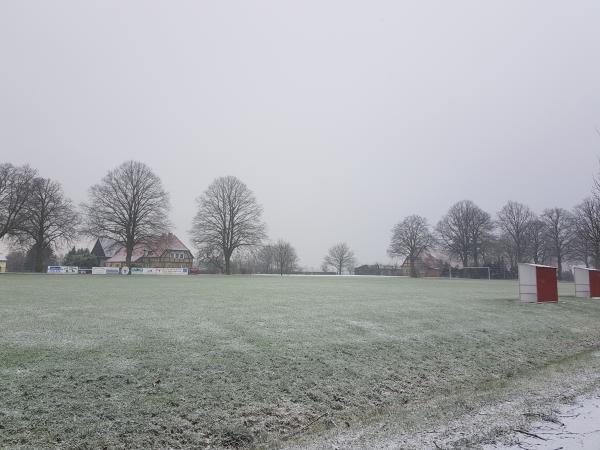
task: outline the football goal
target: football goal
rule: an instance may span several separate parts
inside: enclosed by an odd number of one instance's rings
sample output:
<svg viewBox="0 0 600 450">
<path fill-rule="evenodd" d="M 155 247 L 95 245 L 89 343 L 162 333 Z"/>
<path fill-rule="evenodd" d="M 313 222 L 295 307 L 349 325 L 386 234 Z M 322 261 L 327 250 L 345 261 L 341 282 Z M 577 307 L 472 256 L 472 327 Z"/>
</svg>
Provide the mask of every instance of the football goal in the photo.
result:
<svg viewBox="0 0 600 450">
<path fill-rule="evenodd" d="M 479 266 L 477 267 L 466 267 L 455 269 L 450 268 L 449 275 L 449 279 L 455 278 L 478 279 L 484 279 L 491 280 L 491 272 L 490 267 Z"/>
</svg>

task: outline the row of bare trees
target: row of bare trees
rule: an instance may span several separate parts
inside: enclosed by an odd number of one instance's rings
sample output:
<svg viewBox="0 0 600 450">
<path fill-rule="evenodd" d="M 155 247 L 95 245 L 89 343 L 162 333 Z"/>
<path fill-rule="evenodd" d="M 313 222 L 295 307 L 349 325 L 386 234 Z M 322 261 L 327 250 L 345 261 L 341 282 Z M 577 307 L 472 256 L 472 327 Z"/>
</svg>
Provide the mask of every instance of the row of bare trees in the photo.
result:
<svg viewBox="0 0 600 450">
<path fill-rule="evenodd" d="M 0 164 L 0 239 L 7 237 L 15 244 L 33 253 L 33 271 L 43 272 L 47 258 L 62 246 L 75 240 L 82 235 L 98 238 L 110 238 L 123 245 L 127 250 L 127 263 L 131 263 L 131 256 L 135 245 L 168 230 L 167 214 L 169 207 L 168 195 L 163 189 L 159 178 L 145 165 L 138 162 L 128 161 L 107 174 L 100 182 L 89 189 L 89 201 L 82 205 L 82 214 L 78 211 L 71 200 L 65 196 L 61 184 L 56 181 L 38 176 L 37 171 L 27 166 L 17 167 L 7 163 Z"/>
<path fill-rule="evenodd" d="M 441 251 L 451 260 L 459 262 L 463 267 L 500 264 L 514 275 L 519 262 L 550 263 L 556 264 L 562 276 L 565 261 L 600 267 L 600 190 L 596 189 L 592 195 L 571 211 L 556 207 L 546 209 L 538 216 L 528 206 L 511 200 L 493 217 L 471 201 L 465 200 L 453 205 L 433 229 L 425 218 L 417 215 L 409 216 L 394 227 L 388 252 L 391 256 L 408 258 L 411 268 L 415 269 L 415 263 L 424 252 L 435 249 Z"/>
<path fill-rule="evenodd" d="M 81 236 L 111 239 L 126 249 L 126 265 L 131 266 L 134 248 L 139 245 L 150 243 L 171 228 L 168 217 L 170 206 L 169 194 L 165 190 L 159 177 L 146 164 L 136 161 L 127 161 L 109 172 L 89 189 L 88 201 L 82 204 L 80 212 L 64 194 L 61 186 L 58 182 L 38 176 L 36 171 L 28 166 L 17 167 L 10 164 L 0 164 L 0 239 L 7 237 L 15 244 L 29 248 L 35 255 L 35 270 L 42 273 L 46 256 Z M 236 253 L 253 255 L 258 264 L 266 264 L 268 270 L 283 274 L 297 270 L 298 256 L 290 243 L 280 240 L 272 244 L 263 245 L 266 236 L 261 207 L 251 191 L 243 182 L 232 176 L 217 178 L 197 200 L 198 210 L 194 218 L 190 233 L 202 261 L 230 275 L 232 259 Z"/>
<path fill-rule="evenodd" d="M 298 257 L 295 248 L 288 242 L 280 239 L 275 242 L 270 242 L 266 241 L 254 246 L 249 246 L 237 249 L 233 254 L 231 258 L 229 267 L 230 273 L 247 274 L 278 274 L 282 275 L 294 273 L 300 270 Z M 202 273 L 225 273 L 225 263 L 222 251 L 216 248 L 214 251 L 209 253 L 198 253 L 198 264 Z"/>
<path fill-rule="evenodd" d="M 27 166 L 14 166 L 8 163 L 2 163 L 0 167 L 0 239 L 7 237 L 20 245 L 28 248 L 33 260 L 33 269 L 39 272 L 43 271 L 45 258 L 54 251 L 56 247 L 62 243 L 67 242 L 76 234 L 80 221 L 72 202 L 64 194 L 61 186 L 58 182 L 38 176 L 37 171 Z"/>
<path fill-rule="evenodd" d="M 254 256 L 254 260 L 255 264 L 254 269 L 255 272 L 269 274 L 276 273 L 281 275 L 293 273 L 299 269 L 299 259 L 295 249 L 290 243 L 283 240 L 279 240 L 274 243 L 268 243 L 259 247 Z"/>
<path fill-rule="evenodd" d="M 137 245 L 149 242 L 170 229 L 168 217 L 170 206 L 169 197 L 159 177 L 145 164 L 135 161 L 128 161 L 109 172 L 96 184 L 89 189 L 88 201 L 82 204 L 80 213 L 64 194 L 59 182 L 41 177 L 31 167 L 0 164 L 0 239 L 7 237 L 16 243 L 28 247 L 34 255 L 36 271 L 43 271 L 45 256 L 81 235 L 114 240 L 126 249 L 126 265 L 131 266 L 133 250 Z M 464 266 L 502 264 L 514 273 L 519 262 L 556 262 L 561 273 L 565 260 L 600 267 L 600 182 L 596 182 L 592 194 L 571 211 L 556 207 L 547 209 L 538 216 L 526 205 L 510 200 L 494 217 L 467 199 L 453 205 L 435 227 L 431 228 L 424 217 L 415 215 L 407 217 L 393 228 L 389 252 L 390 256 L 407 258 L 414 272 L 418 258 L 425 252 L 436 248 Z M 266 228 L 262 218 L 262 209 L 251 190 L 240 180 L 232 176 L 217 178 L 197 199 L 197 210 L 190 233 L 201 261 L 229 275 L 235 256 L 258 271 L 270 273 L 290 273 L 297 269 L 298 256 L 291 244 L 282 240 L 265 244 Z M 323 270 L 333 269 L 339 274 L 352 271 L 355 264 L 354 254 L 346 243 L 339 243 L 330 248 L 323 264 Z"/>
</svg>

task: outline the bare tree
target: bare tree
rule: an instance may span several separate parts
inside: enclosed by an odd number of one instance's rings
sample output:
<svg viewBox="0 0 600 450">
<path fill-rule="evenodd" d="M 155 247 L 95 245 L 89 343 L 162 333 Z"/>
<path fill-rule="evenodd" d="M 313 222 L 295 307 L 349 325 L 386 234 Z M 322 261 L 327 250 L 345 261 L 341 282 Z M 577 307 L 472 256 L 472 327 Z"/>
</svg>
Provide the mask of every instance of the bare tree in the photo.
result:
<svg viewBox="0 0 600 450">
<path fill-rule="evenodd" d="M 573 244 L 575 229 L 575 221 L 573 216 L 568 210 L 556 207 L 544 210 L 541 219 L 546 223 L 547 237 L 550 256 L 555 257 L 557 261 L 559 279 L 562 279 L 563 261 L 570 256 Z"/>
<path fill-rule="evenodd" d="M 498 212 L 498 225 L 505 235 L 503 241 L 508 244 L 507 253 L 512 254 L 513 267 L 513 271 L 516 270 L 516 265 L 526 260 L 531 227 L 532 222 L 535 216 L 529 207 L 518 202 L 510 201 Z"/>
<path fill-rule="evenodd" d="M 265 236 L 265 226 L 262 220 L 262 208 L 257 202 L 252 192 L 242 181 L 232 176 L 217 178 L 197 200 L 198 210 L 193 220 L 191 234 L 193 240 L 198 249 L 206 246 L 221 249 L 224 258 L 226 274 L 231 274 L 231 259 L 233 252 L 242 247 L 259 245 Z"/>
<path fill-rule="evenodd" d="M 598 173 L 593 179 L 592 196 L 596 198 L 600 199 L 600 173 Z M 600 131 L 596 130 L 599 136 L 600 136 Z M 599 161 L 600 163 L 600 158 Z"/>
<path fill-rule="evenodd" d="M 32 182 L 36 175 L 36 171 L 28 166 L 17 167 L 8 163 L 4 163 L 0 165 L 0 239 L 7 235 L 12 235 L 16 233 L 24 216 L 23 212 L 30 195 L 32 186 Z"/>
<path fill-rule="evenodd" d="M 79 223 L 79 217 L 75 210 L 71 201 L 64 196 L 61 185 L 57 182 L 42 178 L 34 178 L 29 192 L 30 196 L 25 207 L 25 218 L 21 221 L 17 235 L 19 242 L 29 245 L 34 254 L 34 270 L 39 273 L 44 271 L 44 259 L 46 255 L 56 250 L 58 245 L 70 242 L 76 237 Z"/>
<path fill-rule="evenodd" d="M 259 273 L 270 274 L 274 272 L 275 268 L 275 250 L 274 245 L 269 243 L 261 247 L 257 253 L 257 269 Z"/>
<path fill-rule="evenodd" d="M 390 256 L 397 257 L 406 257 L 410 263 L 410 275 L 415 278 L 419 275 L 416 267 L 416 263 L 420 255 L 425 251 L 433 247 L 435 240 L 431 232 L 426 218 L 418 215 L 413 215 L 406 218 L 395 226 L 392 231 L 392 238 L 388 252 Z"/>
<path fill-rule="evenodd" d="M 600 268 L 600 175 L 594 177 L 594 182 L 591 196 L 587 198 L 580 204 L 574 208 L 572 218 L 572 238 L 569 247 L 572 256 L 583 262 L 587 268 L 592 262 L 596 269 Z"/>
<path fill-rule="evenodd" d="M 462 201 L 453 205 L 437 225 L 436 230 L 437 235 L 442 248 L 451 257 L 457 257 L 465 268 L 469 265 L 469 258 L 471 254 L 471 235 L 469 213 L 470 205 L 470 201 Z"/>
<path fill-rule="evenodd" d="M 224 259 L 222 251 L 220 248 L 212 246 L 204 246 L 198 249 L 197 258 L 198 264 L 204 267 L 212 273 L 219 273 L 223 272 L 224 268 Z"/>
<path fill-rule="evenodd" d="M 577 237 L 580 246 L 589 249 L 589 256 L 592 257 L 595 268 L 600 268 L 600 198 L 595 196 L 586 198 L 582 203 L 575 208 L 575 222 Z"/>
<path fill-rule="evenodd" d="M 531 258 L 535 264 L 545 264 L 549 253 L 548 236 L 548 231 L 546 223 L 542 220 L 535 218 L 531 222 L 529 229 L 529 247 Z"/>
<path fill-rule="evenodd" d="M 288 242 L 279 239 L 272 247 L 274 260 L 277 271 L 280 275 L 288 274 L 294 271 L 297 267 L 298 261 L 299 259 L 293 246 Z"/>
<path fill-rule="evenodd" d="M 457 257 L 465 268 L 469 263 L 470 258 L 475 266 L 479 265 L 479 259 L 483 251 L 483 248 L 493 229 L 493 225 L 489 214 L 481 209 L 471 201 L 467 200 L 463 200 L 453 205 L 437 225 L 436 232 L 443 249 L 451 256 Z"/>
<path fill-rule="evenodd" d="M 240 248 L 232 255 L 230 267 L 232 273 L 249 274 L 257 272 L 257 250 L 258 246 L 245 246 Z"/>
<path fill-rule="evenodd" d="M 82 206 L 86 214 L 84 232 L 88 235 L 97 238 L 109 238 L 122 245 L 126 250 L 126 265 L 131 268 L 131 260 L 134 248 L 138 244 L 151 242 L 169 230 L 168 212 L 170 208 L 169 195 L 163 188 L 160 178 L 145 164 L 137 161 L 127 161 L 115 169 L 108 172 L 99 184 L 92 186 L 89 190 L 89 201 Z"/>
<path fill-rule="evenodd" d="M 350 270 L 355 266 L 355 258 L 353 252 L 346 243 L 338 243 L 330 248 L 327 255 L 325 256 L 323 265 L 326 267 L 334 267 L 338 275 L 341 275 L 345 269 Z"/>
<path fill-rule="evenodd" d="M 508 234 L 502 232 L 498 238 L 497 242 L 496 251 L 497 255 L 502 259 L 506 261 L 506 267 L 505 267 L 508 271 L 510 276 L 517 276 L 518 264 L 518 260 L 516 257 L 514 246 L 511 239 Z"/>
<path fill-rule="evenodd" d="M 578 224 L 578 220 L 575 218 L 573 238 L 570 243 L 569 256 L 578 262 L 582 262 L 585 266 L 589 268 L 591 264 L 591 260 L 593 252 L 592 247 L 586 237 L 583 229 Z"/>
<path fill-rule="evenodd" d="M 353 256 L 353 258 L 349 260 L 346 266 L 346 271 L 347 269 L 348 274 L 353 275 L 355 272 L 356 260 Z"/>
<path fill-rule="evenodd" d="M 7 266 L 6 268 L 8 272 L 23 272 L 25 269 L 26 254 L 21 250 L 12 250 L 7 256 Z"/>
<path fill-rule="evenodd" d="M 471 208 L 471 224 L 470 228 L 471 236 L 471 248 L 473 264 L 475 266 L 479 266 L 481 257 L 483 257 L 487 248 L 494 239 L 493 233 L 494 229 L 494 224 L 490 214 L 473 204 Z"/>
</svg>

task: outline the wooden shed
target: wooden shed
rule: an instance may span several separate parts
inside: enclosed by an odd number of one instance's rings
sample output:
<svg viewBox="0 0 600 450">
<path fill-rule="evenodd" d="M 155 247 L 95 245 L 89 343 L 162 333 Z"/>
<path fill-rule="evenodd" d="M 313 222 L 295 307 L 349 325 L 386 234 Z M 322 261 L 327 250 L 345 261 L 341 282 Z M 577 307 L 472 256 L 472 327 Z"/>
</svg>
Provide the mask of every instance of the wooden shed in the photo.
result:
<svg viewBox="0 0 600 450">
<path fill-rule="evenodd" d="M 583 267 L 574 267 L 573 270 L 575 285 L 575 293 L 576 297 L 585 298 L 600 298 L 600 270 Z"/>
<path fill-rule="evenodd" d="M 519 295 L 522 302 L 538 303 L 553 302 L 558 302 L 558 292 L 557 267 L 534 264 L 519 264 L 518 270 L 519 274 Z"/>
</svg>

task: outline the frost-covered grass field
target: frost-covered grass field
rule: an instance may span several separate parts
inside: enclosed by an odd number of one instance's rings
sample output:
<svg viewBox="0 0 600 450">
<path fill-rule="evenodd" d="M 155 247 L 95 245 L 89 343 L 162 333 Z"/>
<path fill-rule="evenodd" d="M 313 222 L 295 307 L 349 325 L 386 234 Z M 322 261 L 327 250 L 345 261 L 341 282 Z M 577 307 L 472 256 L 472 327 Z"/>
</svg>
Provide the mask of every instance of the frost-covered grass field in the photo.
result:
<svg viewBox="0 0 600 450">
<path fill-rule="evenodd" d="M 513 382 L 540 371 L 563 370 L 600 346 L 600 301 L 574 299 L 571 284 L 562 284 L 560 304 L 534 305 L 517 303 L 517 282 L 341 277 L 121 277 L 0 275 L 0 448 L 132 448 L 281 447 L 313 442 L 325 433 L 350 431 L 391 417 L 397 426 L 414 427 L 416 422 L 443 420 L 444 415 L 464 413 L 479 393 L 487 391 L 486 402 Z M 439 405 L 417 417 L 420 405 Z"/>
</svg>

